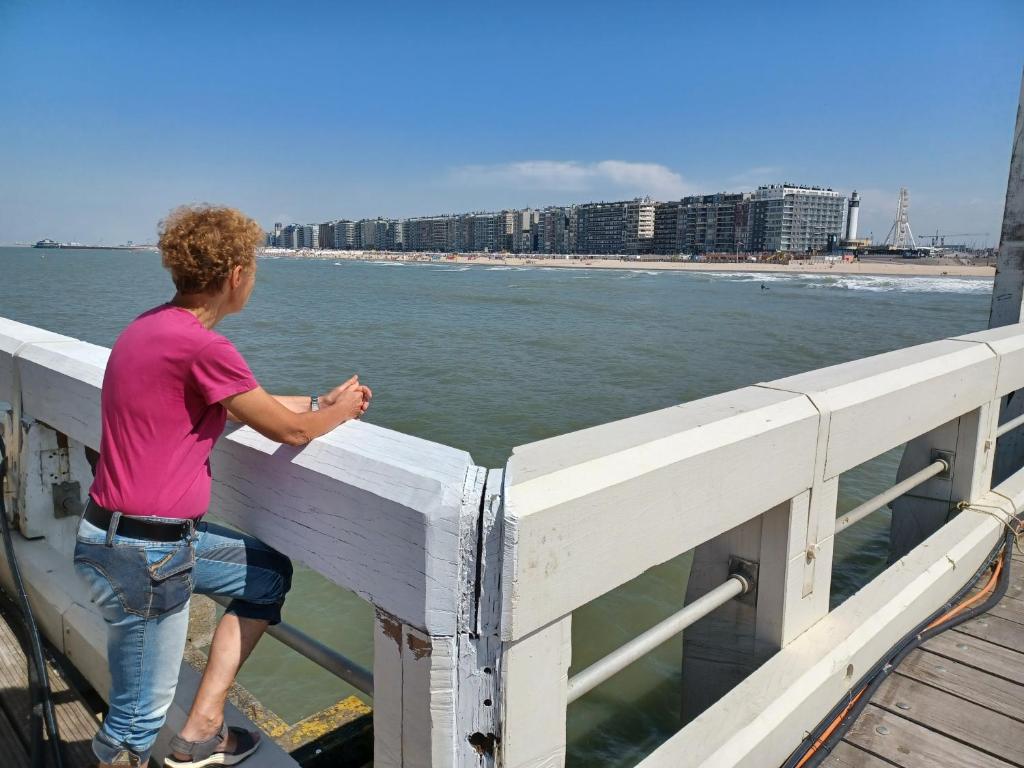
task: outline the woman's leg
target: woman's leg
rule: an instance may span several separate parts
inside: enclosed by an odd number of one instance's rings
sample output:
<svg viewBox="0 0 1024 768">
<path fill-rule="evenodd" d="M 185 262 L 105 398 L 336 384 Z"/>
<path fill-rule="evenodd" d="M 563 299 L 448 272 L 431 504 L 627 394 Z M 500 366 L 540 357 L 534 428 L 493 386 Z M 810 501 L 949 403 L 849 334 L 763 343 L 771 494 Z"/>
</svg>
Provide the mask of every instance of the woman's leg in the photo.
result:
<svg viewBox="0 0 1024 768">
<path fill-rule="evenodd" d="M 89 586 L 92 601 L 96 604 L 108 628 L 108 661 L 111 677 L 108 712 L 93 742 L 93 750 L 102 766 L 117 765 L 144 766 L 173 699 L 187 634 L 189 585 L 187 571 L 154 584 L 150 577 L 150 566 L 159 562 L 170 562 L 170 556 L 177 551 L 174 546 L 156 547 L 114 545 L 109 547 L 99 541 L 105 533 L 82 523 L 75 555 L 76 570 Z M 187 551 L 180 555 L 187 564 L 192 560 Z"/>
<path fill-rule="evenodd" d="M 198 526 L 195 547 L 194 589 L 195 593 L 231 597 L 232 601 L 217 627 L 211 647 L 208 662 L 186 723 L 180 734 L 186 741 L 202 741 L 213 737 L 223 722 L 227 693 L 239 670 L 268 625 L 279 623 L 282 603 L 291 585 L 292 568 L 289 559 L 255 539 L 219 525 L 202 523 Z M 225 749 L 233 750 L 233 736 L 229 735 Z"/>
</svg>

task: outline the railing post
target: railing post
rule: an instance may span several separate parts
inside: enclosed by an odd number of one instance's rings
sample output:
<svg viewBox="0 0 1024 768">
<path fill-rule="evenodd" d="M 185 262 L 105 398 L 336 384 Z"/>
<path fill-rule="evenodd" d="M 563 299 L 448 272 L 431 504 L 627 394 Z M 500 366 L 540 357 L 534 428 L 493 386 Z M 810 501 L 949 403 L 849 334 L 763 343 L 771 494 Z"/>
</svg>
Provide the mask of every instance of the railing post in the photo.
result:
<svg viewBox="0 0 1024 768">
<path fill-rule="evenodd" d="M 571 659 L 571 615 L 567 615 L 517 640 L 505 644 L 501 664 L 502 694 L 502 736 L 499 765 L 503 768 L 561 768 L 565 765 L 568 670 Z"/>
<path fill-rule="evenodd" d="M 926 466 L 937 458 L 945 458 L 950 464 L 949 472 L 935 477 L 892 503 L 889 563 L 894 563 L 938 530 L 957 513 L 957 502 L 974 500 L 989 491 L 992 479 L 996 422 L 999 411 L 998 398 L 909 442 L 904 451 L 896 478 L 898 482 Z"/>
<path fill-rule="evenodd" d="M 697 548 L 687 587 L 686 604 L 691 602 L 728 578 L 730 557 L 739 557 L 758 564 L 757 592 L 726 604 L 684 631 L 682 690 L 682 710 L 684 723 L 699 715 L 774 654 L 828 612 L 833 536 L 829 527 L 810 526 L 813 493 L 809 490 Z M 833 517 L 838 483 L 834 480 L 818 486 L 815 512 Z"/>
</svg>

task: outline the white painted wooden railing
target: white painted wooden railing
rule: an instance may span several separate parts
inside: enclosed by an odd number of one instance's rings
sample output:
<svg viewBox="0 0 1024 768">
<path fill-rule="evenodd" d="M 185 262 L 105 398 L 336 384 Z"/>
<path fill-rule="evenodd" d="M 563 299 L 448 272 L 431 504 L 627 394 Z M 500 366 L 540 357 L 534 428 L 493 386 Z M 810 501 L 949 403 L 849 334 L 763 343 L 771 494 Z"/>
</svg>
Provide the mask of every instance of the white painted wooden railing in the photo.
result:
<svg viewBox="0 0 1024 768">
<path fill-rule="evenodd" d="M 215 515 L 247 531 L 372 603 L 376 607 L 374 725 L 377 766 L 474 765 L 493 758 L 475 745 L 488 741 L 472 734 L 496 730 L 482 701 L 496 699 L 494 641 L 476 663 L 477 646 L 487 646 L 477 631 L 477 558 L 486 474 L 466 452 L 357 421 L 345 425 L 301 450 L 276 444 L 247 428 L 232 429 L 219 442 L 213 458 Z M 51 642 L 77 663 L 97 690 L 105 694 L 108 683 L 103 629 L 72 572 L 70 560 L 77 520 L 53 516 L 52 481 L 79 481 L 82 502 L 92 481 L 83 446 L 98 448 L 100 432 L 99 392 L 109 349 L 0 318 L 0 400 L 10 403 L 4 432 L 11 460 L 10 510 L 17 513 L 20 530 L 28 540 L 45 537 L 46 547 L 26 556 L 42 625 Z"/>
<path fill-rule="evenodd" d="M 830 614 L 829 599 L 839 475 L 896 446 L 910 443 L 904 463 L 916 472 L 943 456 L 951 469 L 913 490 L 914 504 L 946 510 L 958 500 L 976 501 L 1008 513 L 1024 505 L 1024 475 L 1019 473 L 989 492 L 1000 398 L 1024 385 L 1024 327 L 1017 325 L 923 345 L 751 387 L 516 448 L 504 471 L 479 468 L 465 452 L 363 423 L 348 424 L 301 450 L 276 445 L 245 427 L 228 432 L 214 453 L 214 512 L 371 602 L 377 609 L 373 672 L 376 766 L 561 766 L 564 762 L 572 611 L 681 553 L 696 549 L 688 602 L 727 580 L 730 555 L 757 563 L 757 592 L 726 604 L 686 632 L 684 691 L 695 712 L 719 696 L 714 681 L 739 684 L 642 762 L 642 766 L 764 766 L 778 764 L 887 647 L 961 586 L 999 537 L 999 520 L 967 509 Z M 74 519 L 54 519 L 50 480 L 89 478 L 81 448 L 99 443 L 99 390 L 108 350 L 7 320 L 0 320 L 0 398 L 13 404 L 6 430 L 14 450 L 18 520 L 24 535 L 69 553 Z M 71 587 L 40 619 L 47 633 L 102 691 L 105 665 L 93 638 L 96 621 Z M 734 678 L 717 674 L 720 659 L 701 653 L 703 643 L 720 642 L 726 631 Z M 57 433 L 67 436 L 69 451 L 62 455 Z"/>
<path fill-rule="evenodd" d="M 735 643 L 732 653 L 701 653 L 701 631 L 686 634 L 683 693 L 697 713 L 721 694 L 730 662 L 747 655 L 753 673 L 642 762 L 642 766 L 765 766 L 778 765 L 886 648 L 939 606 L 974 572 L 1000 536 L 1001 524 L 990 512 L 1010 514 L 1024 505 L 1024 472 L 1014 475 L 991 494 L 989 487 L 1001 397 L 1024 386 L 1024 326 L 1015 325 L 888 353 L 747 388 L 517 448 L 508 464 L 504 485 L 502 604 L 502 764 L 506 766 L 557 766 L 563 764 L 572 611 L 657 565 L 696 548 L 688 599 L 726 580 L 730 555 L 754 561 L 759 565 L 758 593 L 750 604 L 728 603 L 705 643 Z M 918 505 L 938 504 L 946 515 L 958 500 L 982 502 L 989 512 L 964 511 L 832 613 L 829 606 L 839 475 L 906 442 L 910 444 L 905 461 L 924 469 L 940 454 L 951 465 L 948 473 L 927 480 L 912 493 Z"/>
</svg>

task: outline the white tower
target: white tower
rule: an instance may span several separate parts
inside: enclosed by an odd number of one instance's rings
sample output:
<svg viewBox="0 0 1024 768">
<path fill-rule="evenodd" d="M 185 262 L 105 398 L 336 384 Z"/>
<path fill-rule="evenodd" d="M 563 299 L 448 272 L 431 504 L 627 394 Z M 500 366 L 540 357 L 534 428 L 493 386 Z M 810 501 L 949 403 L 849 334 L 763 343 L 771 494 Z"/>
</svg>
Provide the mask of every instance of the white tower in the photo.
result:
<svg viewBox="0 0 1024 768">
<path fill-rule="evenodd" d="M 857 236 L 860 200 L 857 191 L 854 189 L 848 204 L 848 208 L 846 234 L 846 241 L 851 242 L 855 240 Z"/>
<path fill-rule="evenodd" d="M 916 243 L 910 227 L 908 218 L 909 196 L 907 188 L 901 188 L 900 191 L 896 217 L 885 240 L 885 244 L 890 245 L 897 249 L 916 248 Z"/>
</svg>

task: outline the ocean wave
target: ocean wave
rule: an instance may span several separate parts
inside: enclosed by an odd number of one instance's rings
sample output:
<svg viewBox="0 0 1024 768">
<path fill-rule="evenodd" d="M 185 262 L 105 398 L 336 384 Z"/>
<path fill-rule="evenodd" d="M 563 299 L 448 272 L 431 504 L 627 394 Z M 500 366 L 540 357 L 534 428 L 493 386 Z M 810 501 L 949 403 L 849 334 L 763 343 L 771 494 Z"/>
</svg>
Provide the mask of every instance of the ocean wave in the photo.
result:
<svg viewBox="0 0 1024 768">
<path fill-rule="evenodd" d="M 834 276 L 798 275 L 808 288 L 825 288 L 882 293 L 892 292 L 909 293 L 942 293 L 971 294 L 990 293 L 992 289 L 992 280 L 982 278 L 903 276 L 859 275 L 838 275 Z"/>
</svg>

